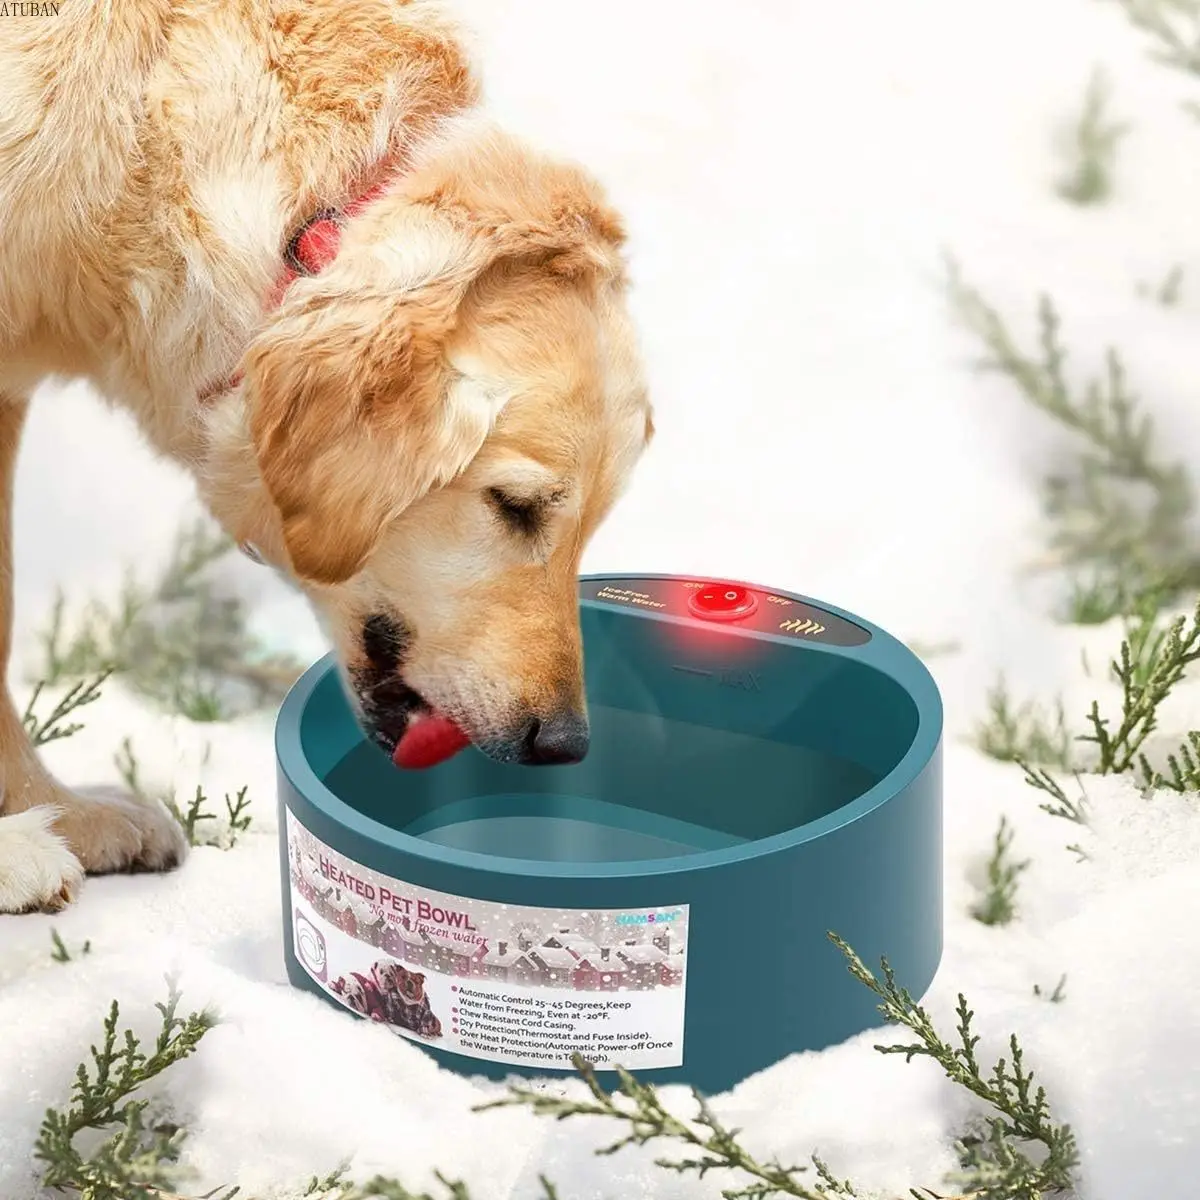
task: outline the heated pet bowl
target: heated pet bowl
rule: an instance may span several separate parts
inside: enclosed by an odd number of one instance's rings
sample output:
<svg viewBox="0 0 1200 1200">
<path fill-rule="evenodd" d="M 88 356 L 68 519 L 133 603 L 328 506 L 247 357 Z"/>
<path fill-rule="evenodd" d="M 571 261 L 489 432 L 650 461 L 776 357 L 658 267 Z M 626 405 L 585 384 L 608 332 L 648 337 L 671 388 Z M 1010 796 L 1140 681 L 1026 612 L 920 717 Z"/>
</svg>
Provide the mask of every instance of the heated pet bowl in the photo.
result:
<svg viewBox="0 0 1200 1200">
<path fill-rule="evenodd" d="M 284 701 L 277 728 L 286 963 L 291 983 L 391 1027 L 458 1072 L 496 1077 L 569 1072 L 576 1052 L 606 1071 L 620 1065 L 655 1083 L 682 1081 L 715 1093 L 794 1052 L 822 1048 L 881 1023 L 871 994 L 851 977 L 826 931 L 839 933 L 869 962 L 886 954 L 903 985 L 919 996 L 934 978 L 942 947 L 941 704 L 935 684 L 919 660 L 895 639 L 862 619 L 796 595 L 738 584 L 643 576 L 581 579 L 581 611 L 592 748 L 581 765 L 532 767 L 495 763 L 473 748 L 428 771 L 403 772 L 361 734 L 330 658 L 312 666 Z"/>
</svg>

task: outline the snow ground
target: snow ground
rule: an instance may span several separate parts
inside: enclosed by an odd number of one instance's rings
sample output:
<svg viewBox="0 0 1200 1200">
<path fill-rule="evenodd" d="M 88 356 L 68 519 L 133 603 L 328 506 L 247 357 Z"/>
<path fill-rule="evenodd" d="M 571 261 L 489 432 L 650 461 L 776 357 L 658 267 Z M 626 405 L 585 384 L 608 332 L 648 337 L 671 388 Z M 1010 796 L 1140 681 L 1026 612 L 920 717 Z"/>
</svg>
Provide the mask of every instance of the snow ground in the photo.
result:
<svg viewBox="0 0 1200 1200">
<path fill-rule="evenodd" d="M 630 217 L 637 301 L 658 409 L 659 437 L 630 494 L 593 544 L 584 569 L 713 572 L 799 590 L 863 613 L 908 639 L 961 642 L 962 653 L 931 662 L 946 700 L 947 952 L 927 1002 L 948 1033 L 957 991 L 967 993 L 990 1056 L 1017 1030 L 1058 1114 L 1078 1127 L 1087 1200 L 1183 1200 L 1200 1171 L 1199 820 L 1184 800 L 1144 801 L 1119 783 L 1095 791 L 1100 824 L 1094 862 L 1080 866 L 1064 848 L 1077 830 L 1043 815 L 1017 773 L 981 756 L 963 742 L 1001 668 L 1016 696 L 1064 696 L 1073 716 L 1102 688 L 1082 673 L 1080 651 L 1102 664 L 1120 640 L 1116 629 L 1059 629 L 1020 570 L 1040 549 L 1034 479 L 1058 443 L 1003 383 L 967 371 L 975 347 L 952 329 L 939 285 L 945 249 L 1024 333 L 1039 290 L 1057 297 L 1079 371 L 1094 368 L 1107 341 L 1118 343 L 1169 444 L 1194 459 L 1197 294 L 1187 279 L 1178 308 L 1148 305 L 1136 287 L 1196 258 L 1200 131 L 1177 107 L 1183 85 L 1152 63 L 1118 13 L 1094 0 L 989 0 L 861 6 L 612 0 L 599 10 L 541 0 L 461 1 L 485 51 L 494 105 L 513 125 L 590 163 Z M 34 1196 L 29 1152 L 45 1105 L 60 1102 L 112 996 L 131 1020 L 152 1028 L 164 969 L 183 967 L 186 1004 L 216 1000 L 229 1019 L 166 1084 L 194 1130 L 187 1156 L 206 1186 L 235 1182 L 266 1195 L 353 1156 L 355 1176 L 385 1169 L 422 1188 L 436 1167 L 466 1179 L 478 1200 L 532 1200 L 543 1172 L 572 1200 L 716 1196 L 720 1183 L 665 1176 L 644 1152 L 596 1161 L 590 1150 L 611 1131 L 582 1123 L 553 1126 L 519 1112 L 471 1116 L 469 1106 L 495 1090 L 436 1070 L 418 1050 L 286 987 L 282 970 L 269 717 L 209 728 L 162 717 L 111 686 L 79 736 L 50 749 L 54 769 L 79 782 L 113 779 L 112 754 L 129 734 L 152 782 L 252 790 L 255 828 L 234 851 L 201 850 L 174 876 L 91 880 L 78 906 L 57 918 L 0 918 L 0 1197 Z M 55 583 L 82 597 L 112 589 L 129 556 L 156 563 L 192 502 L 190 484 L 143 452 L 126 423 L 71 387 L 40 398 L 18 480 L 19 646 L 41 622 Z M 893 1196 L 916 1184 L 939 1188 L 964 1107 L 932 1066 L 874 1054 L 875 1032 L 822 1053 L 789 1059 L 716 1102 L 756 1149 L 788 1161 L 818 1150 L 839 1175 Z M 1055 128 L 1075 115 L 1093 65 L 1109 68 L 1117 113 L 1135 126 L 1120 152 L 1114 202 L 1095 211 L 1070 208 L 1053 194 Z M 966 916 L 1000 814 L 1016 828 L 1015 853 L 1031 859 L 1014 925 L 990 930 Z M 296 599 L 247 564 L 260 622 L 307 657 L 322 646 Z M 1199 726 L 1200 692 L 1191 687 L 1172 706 L 1165 736 Z M 52 924 L 71 947 L 90 938 L 92 954 L 63 967 L 47 955 Z M 1068 975 L 1063 1004 L 1033 996 Z"/>
</svg>

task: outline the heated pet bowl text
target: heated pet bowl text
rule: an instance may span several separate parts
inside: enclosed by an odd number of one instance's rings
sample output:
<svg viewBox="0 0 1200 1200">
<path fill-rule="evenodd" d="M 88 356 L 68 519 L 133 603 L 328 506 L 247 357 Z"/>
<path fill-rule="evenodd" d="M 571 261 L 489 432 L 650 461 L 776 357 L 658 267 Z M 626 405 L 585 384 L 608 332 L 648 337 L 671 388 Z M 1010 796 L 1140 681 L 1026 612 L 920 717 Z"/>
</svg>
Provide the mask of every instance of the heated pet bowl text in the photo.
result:
<svg viewBox="0 0 1200 1200">
<path fill-rule="evenodd" d="M 384 908 L 390 908 L 397 913 L 435 924 L 477 933 L 469 914 L 435 906 L 425 899 L 398 895 L 381 885 L 377 887 L 348 873 L 321 856 L 319 860 L 319 868 L 322 876 L 338 886 Z"/>
<path fill-rule="evenodd" d="M 636 925 L 664 923 L 676 920 L 683 914 L 678 910 L 664 912 L 654 912 L 646 914 L 621 914 L 616 917 L 615 923 L 619 925 Z"/>
</svg>

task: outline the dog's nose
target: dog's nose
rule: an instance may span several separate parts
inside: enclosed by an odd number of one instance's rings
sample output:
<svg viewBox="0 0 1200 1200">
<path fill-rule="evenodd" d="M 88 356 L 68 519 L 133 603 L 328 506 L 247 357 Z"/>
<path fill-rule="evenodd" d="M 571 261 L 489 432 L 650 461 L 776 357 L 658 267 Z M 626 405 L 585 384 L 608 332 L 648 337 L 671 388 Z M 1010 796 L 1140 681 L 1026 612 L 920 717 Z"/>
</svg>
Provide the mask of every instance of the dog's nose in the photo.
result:
<svg viewBox="0 0 1200 1200">
<path fill-rule="evenodd" d="M 582 762 L 589 748 L 589 727 L 586 718 L 569 712 L 535 720 L 525 739 L 523 759 L 529 765 L 566 765 Z"/>
</svg>

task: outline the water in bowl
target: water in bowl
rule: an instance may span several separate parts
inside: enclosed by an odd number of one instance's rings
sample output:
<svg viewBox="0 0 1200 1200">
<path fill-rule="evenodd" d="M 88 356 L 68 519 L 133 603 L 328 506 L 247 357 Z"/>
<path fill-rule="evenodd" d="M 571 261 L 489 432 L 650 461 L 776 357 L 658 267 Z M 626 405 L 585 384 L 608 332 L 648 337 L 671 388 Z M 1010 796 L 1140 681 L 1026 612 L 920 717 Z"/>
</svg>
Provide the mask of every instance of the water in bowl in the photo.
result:
<svg viewBox="0 0 1200 1200">
<path fill-rule="evenodd" d="M 874 785 L 881 776 L 858 764 L 808 747 L 597 704 L 591 708 L 592 745 L 584 763 L 563 767 L 527 767 L 495 763 L 472 747 L 438 767 L 422 772 L 401 772 L 379 749 L 364 741 L 353 747 L 325 776 L 326 787 L 359 812 L 394 829 L 436 845 L 497 856 L 552 862 L 609 862 L 642 861 L 734 847 L 800 827 L 850 802 Z"/>
</svg>

